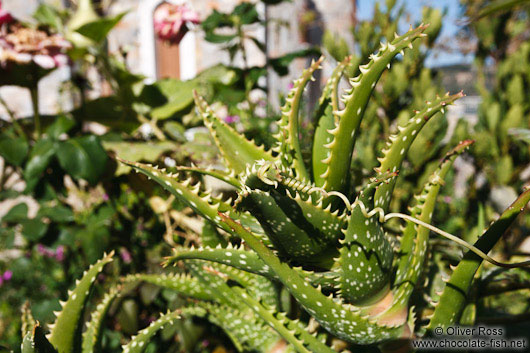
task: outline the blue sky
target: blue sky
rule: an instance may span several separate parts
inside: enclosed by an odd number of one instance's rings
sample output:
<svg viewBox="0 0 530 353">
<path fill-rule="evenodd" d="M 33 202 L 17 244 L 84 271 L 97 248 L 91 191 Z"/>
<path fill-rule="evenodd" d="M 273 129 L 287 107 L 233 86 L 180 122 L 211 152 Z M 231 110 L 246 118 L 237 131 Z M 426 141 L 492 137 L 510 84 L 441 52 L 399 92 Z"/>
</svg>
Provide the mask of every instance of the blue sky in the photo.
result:
<svg viewBox="0 0 530 353">
<path fill-rule="evenodd" d="M 447 10 L 444 20 L 441 34 L 438 40 L 451 39 L 459 31 L 462 20 L 460 5 L 458 0 L 398 0 L 398 5 L 403 3 L 415 22 L 421 20 L 421 14 L 423 6 L 429 6 Z M 427 66 L 438 66 L 462 63 L 469 63 L 471 59 L 460 54 L 450 53 L 438 53 L 440 54 L 430 56 L 427 61 Z M 358 0 L 358 14 L 361 19 L 367 19 L 371 18 L 375 1 L 367 0 Z M 408 29 L 408 24 L 403 23 L 403 30 Z M 384 1 L 379 2 L 384 3 Z"/>
</svg>

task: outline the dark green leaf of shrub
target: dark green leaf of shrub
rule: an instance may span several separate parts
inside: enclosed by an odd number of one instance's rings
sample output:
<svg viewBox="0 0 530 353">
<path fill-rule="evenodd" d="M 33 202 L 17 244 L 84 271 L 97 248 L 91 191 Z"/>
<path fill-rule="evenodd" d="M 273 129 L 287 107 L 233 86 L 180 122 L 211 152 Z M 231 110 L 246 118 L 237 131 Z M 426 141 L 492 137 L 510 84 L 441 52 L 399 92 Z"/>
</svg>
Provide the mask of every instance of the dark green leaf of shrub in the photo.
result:
<svg viewBox="0 0 530 353">
<path fill-rule="evenodd" d="M 41 3 L 33 15 L 33 17 L 39 24 L 46 25 L 55 30 L 60 31 L 62 28 L 62 20 L 57 10 L 53 7 L 47 4 Z"/>
<path fill-rule="evenodd" d="M 35 218 L 36 219 L 27 219 L 21 222 L 22 228 L 22 234 L 27 240 L 32 241 L 36 241 L 40 239 L 45 235 L 49 226 L 41 221 L 43 220 Z"/>
<path fill-rule="evenodd" d="M 61 167 L 70 175 L 77 179 L 84 179 L 93 184 L 96 183 L 104 171 L 106 162 L 108 157 L 100 142 L 98 137 L 93 135 L 70 139 L 59 144 L 57 155 Z"/>
<path fill-rule="evenodd" d="M 50 138 L 54 139 L 58 139 L 60 135 L 69 131 L 75 126 L 75 122 L 71 119 L 70 119 L 65 116 L 61 115 L 62 116 L 58 116 L 56 120 L 46 129 L 46 133 Z"/>
<path fill-rule="evenodd" d="M 74 220 L 74 216 L 73 212 L 70 208 L 60 205 L 50 207 L 44 206 L 40 208 L 37 214 L 37 217 L 45 217 L 50 218 L 54 222 L 70 222 Z"/>
<path fill-rule="evenodd" d="M 28 207 L 26 203 L 19 203 L 11 208 L 3 217 L 1 220 L 4 222 L 19 222 L 27 218 L 28 211 Z"/>
<path fill-rule="evenodd" d="M 26 156 L 28 152 L 28 143 L 24 138 L 15 136 L 12 134 L 4 133 L 0 135 L 0 154 L 8 163 L 13 165 L 18 166 L 22 163 Z"/>
<path fill-rule="evenodd" d="M 92 22 L 86 24 L 77 29 L 76 31 L 86 37 L 98 43 L 104 40 L 108 34 L 120 21 L 126 14 L 125 12 L 111 18 L 105 18 Z"/>
<path fill-rule="evenodd" d="M 28 184 L 32 184 L 35 183 L 35 179 L 39 178 L 49 164 L 56 151 L 56 143 L 47 138 L 42 139 L 38 140 L 31 151 L 29 160 L 26 165 L 24 173 L 24 177 Z"/>
</svg>

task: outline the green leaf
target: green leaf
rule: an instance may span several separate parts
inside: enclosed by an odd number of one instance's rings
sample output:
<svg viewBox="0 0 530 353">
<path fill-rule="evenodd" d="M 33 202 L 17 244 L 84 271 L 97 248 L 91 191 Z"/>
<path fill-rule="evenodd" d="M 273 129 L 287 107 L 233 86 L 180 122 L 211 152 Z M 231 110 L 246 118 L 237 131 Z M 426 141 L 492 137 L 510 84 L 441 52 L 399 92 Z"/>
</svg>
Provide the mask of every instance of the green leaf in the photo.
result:
<svg viewBox="0 0 530 353">
<path fill-rule="evenodd" d="M 32 61 L 28 63 L 19 63 L 16 65 L 10 65 L 7 67 L 0 67 L 0 85 L 12 85 L 24 87 L 30 89 L 34 88 L 38 83 L 40 79 L 41 79 L 56 69 L 57 68 L 47 69 L 43 68 Z"/>
<path fill-rule="evenodd" d="M 61 114 L 46 130 L 46 135 L 51 138 L 55 140 L 59 139 L 61 135 L 70 131 L 75 125 L 75 121 Z"/>
<path fill-rule="evenodd" d="M 30 334 L 35 326 L 36 322 L 32 314 L 29 301 L 26 301 L 22 307 L 22 326 L 21 328 L 22 338 L 24 338 L 28 332 Z"/>
<path fill-rule="evenodd" d="M 458 323 L 466 302 L 467 297 L 476 273 L 483 261 L 478 255 L 469 250 L 453 272 L 442 293 L 440 300 L 435 309 L 433 316 L 430 321 L 428 328 L 433 329 L 437 327 L 447 327 Z M 487 253 L 491 250 L 530 200 L 530 189 L 527 189 L 517 198 L 485 232 L 479 238 L 473 245 L 485 253 Z"/>
<path fill-rule="evenodd" d="M 310 200 L 305 201 L 299 197 L 291 198 L 280 191 L 265 192 L 260 190 L 252 190 L 242 198 L 241 207 L 255 215 L 269 238 L 281 255 L 289 257 L 293 260 L 298 260 L 320 265 L 327 268 L 330 258 L 336 254 L 333 248 L 339 236 L 344 220 L 338 215 L 323 207 L 322 203 L 314 204 Z"/>
<path fill-rule="evenodd" d="M 242 247 L 236 248 L 230 242 L 226 248 L 219 247 L 213 248 L 207 247 L 193 248 L 175 248 L 172 255 L 166 258 L 165 266 L 175 264 L 182 260 L 187 260 L 191 259 L 208 261 L 226 265 L 247 272 L 260 275 L 274 281 L 280 281 L 277 276 L 259 257 L 255 252 L 246 250 Z M 308 278 L 314 286 L 321 286 L 324 288 L 333 288 L 338 282 L 339 273 L 333 272 L 317 272 L 307 271 L 297 267 L 293 269 L 302 276 Z"/>
<path fill-rule="evenodd" d="M 33 148 L 30 153 L 29 160 L 26 165 L 24 172 L 24 178 L 28 184 L 28 188 L 31 189 L 35 185 L 42 174 L 49 164 L 52 158 L 55 154 L 57 149 L 57 144 L 48 138 L 42 138 L 36 142 Z"/>
<path fill-rule="evenodd" d="M 288 342 L 295 347 L 298 352 L 305 353 L 315 352 L 316 353 L 333 353 L 335 351 L 312 335 L 303 327 L 297 323 L 289 319 L 285 313 L 276 313 L 266 307 L 255 299 L 241 288 L 235 288 L 233 290 L 240 295 L 244 303 L 248 305 L 253 310 L 268 324 L 275 330 Z"/>
<path fill-rule="evenodd" d="M 340 250 L 341 281 L 342 297 L 355 304 L 373 302 L 382 298 L 388 291 L 388 284 L 391 273 L 393 254 L 393 250 L 390 243 L 376 214 L 371 217 L 365 217 L 360 204 L 352 208 L 347 228 L 344 232 L 344 238 L 341 242 L 342 246 Z M 373 209 L 373 196 L 377 189 L 394 179 L 396 174 L 389 173 L 378 176 L 362 189 L 356 201 L 362 202 L 368 210 Z"/>
<path fill-rule="evenodd" d="M 72 222 L 74 219 L 74 215 L 73 210 L 69 208 L 62 205 L 54 205 L 52 206 L 41 206 L 37 213 L 37 218 L 47 217 L 52 221 L 61 223 Z"/>
<path fill-rule="evenodd" d="M 161 155 L 165 153 L 176 149 L 176 144 L 170 141 L 148 142 L 138 142 L 116 141 L 105 141 L 101 143 L 106 150 L 112 150 L 119 156 L 124 159 L 135 162 L 142 161 L 157 161 Z M 115 174 L 117 176 L 129 173 L 131 168 L 121 163 L 120 164 Z"/>
<path fill-rule="evenodd" d="M 283 165 L 287 168 L 293 169 L 297 178 L 302 181 L 309 182 L 310 178 L 302 156 L 299 138 L 299 114 L 302 97 L 306 86 L 310 80 L 314 80 L 313 73 L 320 68 L 324 58 L 322 57 L 318 60 L 312 62 L 311 66 L 303 71 L 299 79 L 295 81 L 293 88 L 289 92 L 282 110 L 281 118 L 278 124 L 279 130 L 275 137 L 278 142 L 274 150 L 279 153 L 279 158 Z"/>
<path fill-rule="evenodd" d="M 56 31 L 61 31 L 63 26 L 61 17 L 57 10 L 53 7 L 45 3 L 41 3 L 33 15 L 33 17 L 39 24 L 46 25 L 50 27 Z"/>
<path fill-rule="evenodd" d="M 417 111 L 415 115 L 409 120 L 405 126 L 399 126 L 397 134 L 391 135 L 383 152 L 383 156 L 378 159 L 380 166 L 376 169 L 379 173 L 392 172 L 398 172 L 409 149 L 413 142 L 427 122 L 438 113 L 444 111 L 446 106 L 450 105 L 458 99 L 464 96 L 463 92 L 453 95 L 447 94 L 441 98 L 437 97 L 434 101 L 427 103 L 424 109 Z M 389 183 L 381 185 L 377 190 L 374 197 L 375 202 L 373 206 L 380 207 L 386 211 L 389 206 L 392 193 L 395 185 L 396 179 L 392 179 Z"/>
<path fill-rule="evenodd" d="M 98 43 L 102 42 L 106 38 L 108 34 L 121 20 L 128 12 L 124 12 L 112 18 L 106 18 L 100 19 L 86 24 L 75 30 L 80 34 Z"/>
<path fill-rule="evenodd" d="M 111 305 L 123 289 L 119 286 L 115 286 L 108 291 L 92 312 L 90 319 L 87 324 L 87 328 L 83 334 L 82 345 L 82 353 L 92 353 L 101 351 L 101 342 L 103 331 L 103 325 L 108 311 Z"/>
<path fill-rule="evenodd" d="M 81 280 L 77 282 L 76 286 L 73 291 L 69 291 L 69 295 L 67 301 L 61 303 L 62 310 L 56 314 L 57 318 L 54 324 L 49 326 L 51 332 L 49 340 L 60 353 L 66 353 L 79 352 L 81 348 L 81 333 L 83 326 L 83 315 L 90 291 L 98 275 L 103 269 L 106 264 L 112 261 L 113 251 L 102 259 L 85 271 Z"/>
<path fill-rule="evenodd" d="M 218 34 L 211 32 L 206 32 L 204 39 L 210 43 L 219 44 L 228 42 L 236 38 L 236 35 L 224 35 Z"/>
<path fill-rule="evenodd" d="M 36 241 L 42 238 L 46 233 L 48 228 L 48 224 L 43 223 L 42 219 L 38 219 L 27 219 L 20 222 L 22 226 L 22 234 L 27 240 L 32 241 Z"/>
<path fill-rule="evenodd" d="M 72 113 L 76 121 L 93 121 L 118 131 L 130 133 L 140 126 L 137 116 L 134 110 L 128 108 L 123 106 L 123 102 L 115 96 L 110 96 L 108 97 L 101 97 L 87 102 L 80 107 L 71 112 Z"/>
<path fill-rule="evenodd" d="M 328 132 L 335 128 L 337 117 L 334 113 L 339 110 L 338 93 L 338 86 L 346 68 L 351 64 L 352 57 L 349 56 L 339 63 L 332 73 L 326 85 L 323 90 L 322 95 L 319 101 L 319 106 L 316 117 L 317 121 L 313 140 L 312 153 L 312 174 L 313 180 L 317 186 L 322 186 L 325 180 L 322 175 L 327 170 L 327 165 L 322 162 L 327 156 L 327 150 L 325 146 L 332 142 L 333 136 Z"/>
<path fill-rule="evenodd" d="M 382 44 L 381 48 L 377 54 L 373 54 L 369 63 L 359 67 L 360 75 L 350 80 L 352 87 L 342 98 L 345 104 L 345 108 L 337 113 L 339 119 L 335 129 L 331 130 L 334 139 L 327 146 L 328 157 L 323 161 L 328 167 L 323 175 L 325 180 L 323 187 L 328 191 L 335 191 L 344 192 L 350 182 L 349 174 L 352 156 L 360 125 L 373 90 L 382 74 L 394 57 L 407 47 L 416 39 L 424 36 L 423 32 L 428 26 L 421 25 L 417 29 L 412 29 L 388 43 Z"/>
<path fill-rule="evenodd" d="M 215 225 L 210 222 L 205 221 L 202 228 L 202 232 L 200 236 L 201 238 L 201 242 L 204 246 L 213 248 L 217 246 L 221 247 L 225 247 L 229 244 L 224 237 L 218 231 Z"/>
<path fill-rule="evenodd" d="M 308 281 L 293 270 L 286 262 L 282 261 L 268 248 L 256 238 L 253 234 L 236 222 L 221 213 L 220 218 L 231 228 L 233 233 L 243 239 L 247 245 L 257 253 L 263 261 L 276 273 L 280 280 L 293 296 L 310 315 L 323 325 L 325 329 L 342 339 L 360 344 L 368 344 L 394 338 L 398 338 L 404 334 L 404 325 L 394 326 L 379 325 L 377 321 L 360 314 L 358 308 L 326 296 L 318 289 L 312 287 Z"/>
<path fill-rule="evenodd" d="M 5 132 L 0 135 L 0 156 L 4 158 L 8 163 L 19 167 L 26 157 L 28 152 L 29 148 L 27 141 L 22 137 L 18 137 L 11 132 Z"/>
<path fill-rule="evenodd" d="M 425 270 L 423 265 L 429 249 L 428 243 L 430 231 L 424 227 L 419 226 L 411 222 L 408 222 L 403 234 L 399 253 L 401 258 L 398 261 L 396 276 L 394 283 L 394 296 L 392 306 L 381 316 L 391 318 L 393 315 L 407 313 L 409 299 L 421 275 Z M 432 222 L 432 217 L 439 191 L 444 183 L 444 179 L 451 168 L 456 158 L 466 150 L 471 145 L 473 141 L 467 140 L 462 142 L 449 152 L 445 156 L 439 166 L 432 174 L 428 181 L 419 195 L 415 196 L 417 203 L 410 211 L 410 215 L 428 224 Z"/>
<path fill-rule="evenodd" d="M 344 38 L 337 34 L 327 30 L 324 34 L 322 41 L 325 48 L 332 57 L 339 62 L 343 60 L 349 53 L 349 47 L 347 42 Z"/>
<path fill-rule="evenodd" d="M 518 6 L 524 5 L 528 5 L 530 2 L 529 0 L 496 0 L 488 3 L 485 7 L 480 10 L 478 14 L 474 19 L 475 20 L 488 16 L 499 14 L 513 9 Z"/>
<path fill-rule="evenodd" d="M 262 159 L 271 161 L 275 159 L 270 152 L 265 150 L 263 146 L 258 146 L 241 135 L 234 129 L 219 119 L 207 104 L 204 99 L 196 94 L 195 99 L 196 104 L 204 120 L 205 124 L 209 129 L 218 147 L 228 166 L 236 173 L 240 173 L 244 171 L 248 165 L 252 165 L 258 160 Z"/>
<path fill-rule="evenodd" d="M 95 184 L 104 171 L 108 157 L 100 142 L 98 136 L 90 135 L 70 139 L 59 143 L 57 151 L 57 157 L 62 168 L 70 175 L 77 179 L 84 179 L 93 184 Z"/>
<path fill-rule="evenodd" d="M 278 75 L 283 76 L 287 75 L 289 72 L 289 66 L 294 60 L 298 58 L 302 58 L 312 56 L 320 56 L 321 52 L 318 48 L 314 47 L 315 48 L 309 48 L 291 52 L 285 55 L 278 57 L 269 59 L 269 64 Z"/>
<path fill-rule="evenodd" d="M 204 287 L 197 279 L 186 274 L 136 274 L 127 276 L 123 280 L 123 282 L 139 281 L 153 284 L 162 288 L 169 289 L 185 296 L 203 300 L 211 300 L 215 298 L 210 290 L 210 289 Z"/>
<path fill-rule="evenodd" d="M 232 13 L 232 16 L 239 16 L 239 23 L 246 25 L 255 23 L 259 21 L 259 15 L 255 4 L 246 2 L 243 2 L 235 7 Z"/>
<path fill-rule="evenodd" d="M 204 309 L 197 307 L 184 308 L 180 309 L 173 312 L 169 312 L 161 316 L 147 327 L 139 332 L 136 336 L 132 337 L 131 341 L 122 347 L 123 353 L 140 353 L 144 351 L 152 336 L 155 334 L 166 325 L 173 323 L 181 318 L 181 315 L 188 316 L 197 316 L 201 317 L 205 315 Z"/>
<path fill-rule="evenodd" d="M 241 187 L 241 183 L 239 181 L 236 177 L 235 173 L 228 173 L 224 171 L 211 168 L 202 169 L 202 168 L 193 167 L 177 166 L 176 169 L 180 171 L 184 171 L 191 172 L 203 175 L 207 175 L 217 179 L 226 183 L 238 189 Z"/>
<path fill-rule="evenodd" d="M 158 183 L 165 189 L 172 193 L 178 199 L 191 208 L 196 212 L 219 227 L 225 227 L 224 223 L 220 223 L 220 219 L 217 214 L 218 210 L 224 212 L 229 211 L 232 218 L 236 219 L 246 226 L 250 227 L 255 233 L 263 234 L 263 231 L 255 218 L 246 213 L 240 213 L 233 210 L 232 206 L 218 198 L 212 197 L 210 193 L 202 192 L 200 182 L 192 186 L 191 179 L 183 180 L 179 180 L 177 174 L 167 174 L 164 169 L 159 169 L 150 165 L 117 159 L 122 163 L 131 167 L 135 170 L 144 174 Z M 225 231 L 229 229 L 224 228 Z"/>
<path fill-rule="evenodd" d="M 28 211 L 28 207 L 26 203 L 22 202 L 12 207 L 2 218 L 2 222 L 17 223 L 27 219 Z"/>
<path fill-rule="evenodd" d="M 232 266 L 220 264 L 213 264 L 212 268 L 221 273 L 226 275 L 229 280 L 236 282 L 247 290 L 250 295 L 257 300 L 262 302 L 275 310 L 279 309 L 279 305 L 276 285 L 270 280 L 265 277 L 240 270 Z"/>
<path fill-rule="evenodd" d="M 198 82 L 194 80 L 188 81 L 168 80 L 157 83 L 162 92 L 167 98 L 167 103 L 153 109 L 150 114 L 152 118 L 159 120 L 163 120 L 171 118 L 178 115 L 182 115 L 190 110 L 193 103 L 193 90 L 198 89 Z"/>
<path fill-rule="evenodd" d="M 27 332 L 23 339 L 21 349 L 22 353 L 57 353 L 57 351 L 47 339 L 42 328 L 38 323 L 31 331 Z"/>
<path fill-rule="evenodd" d="M 183 125 L 177 122 L 173 121 L 168 121 L 164 123 L 163 128 L 164 132 L 165 132 L 174 140 L 181 143 L 186 142 L 186 138 L 185 133 L 186 129 Z"/>
<path fill-rule="evenodd" d="M 273 352 L 276 345 L 280 340 L 280 337 L 275 334 L 260 318 L 248 312 L 241 310 L 246 308 L 245 306 L 237 308 L 228 307 L 228 306 L 209 303 L 201 303 L 200 305 L 208 311 L 208 320 L 223 329 L 233 343 L 237 350 L 241 352 Z"/>
</svg>

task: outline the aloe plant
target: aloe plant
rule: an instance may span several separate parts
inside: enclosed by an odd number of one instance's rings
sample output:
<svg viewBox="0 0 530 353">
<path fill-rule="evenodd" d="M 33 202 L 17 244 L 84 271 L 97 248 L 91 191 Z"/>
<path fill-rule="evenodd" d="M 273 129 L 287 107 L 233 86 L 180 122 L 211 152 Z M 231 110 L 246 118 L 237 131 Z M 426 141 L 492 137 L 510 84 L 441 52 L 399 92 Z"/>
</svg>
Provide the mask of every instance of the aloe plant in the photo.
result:
<svg viewBox="0 0 530 353">
<path fill-rule="evenodd" d="M 455 159 L 471 145 L 472 141 L 463 141 L 446 154 L 417 197 L 408 214 L 389 212 L 394 186 L 408 150 L 426 122 L 442 115 L 444 109 L 464 94 L 446 95 L 429 102 L 389 138 L 371 178 L 363 185 L 353 185 L 349 172 L 365 108 L 382 72 L 391 65 L 393 58 L 418 38 L 422 37 L 427 26 L 421 25 L 383 45 L 366 65 L 360 67 L 358 76 L 349 79 L 351 86 L 339 100 L 338 85 L 349 59 L 345 59 L 332 74 L 321 99 L 310 160 L 305 159 L 299 136 L 299 113 L 303 91 L 322 61 L 318 60 L 302 73 L 287 96 L 273 150 L 267 150 L 248 140 L 218 118 L 201 97 L 195 94 L 196 106 L 218 147 L 226 166 L 225 171 L 183 166 L 174 173 L 149 165 L 121 160 L 128 166 L 154 180 L 220 230 L 242 240 L 242 245 L 210 246 L 176 249 L 164 264 L 169 267 L 183 260 L 189 273 L 141 274 L 126 276 L 121 282 L 145 282 L 176 291 L 191 299 L 186 306 L 163 315 L 124 345 L 124 352 L 141 352 L 154 333 L 163 326 L 183 316 L 201 316 L 222 327 L 238 349 L 265 352 L 333 352 L 353 344 L 361 345 L 378 344 L 384 349 L 391 349 L 389 343 L 415 337 L 434 327 L 458 324 L 476 272 L 484 259 L 501 266 L 514 267 L 528 264 L 501 264 L 486 255 L 530 199 L 530 191 L 525 191 L 472 246 L 430 224 L 439 191 Z M 112 289 L 96 307 L 82 335 L 82 313 L 95 275 L 111 257 L 105 257 L 86 274 L 70 295 L 51 330 L 49 341 L 59 352 L 96 351 L 99 329 L 110 302 L 120 295 L 120 289 Z M 428 261 L 430 230 L 469 249 L 452 274 L 437 303 L 428 303 L 434 314 L 429 325 L 417 325 L 411 295 L 416 290 L 420 291 L 425 277 L 423 270 Z M 187 172 L 201 173 L 222 180 L 236 189 L 239 197 L 233 201 L 214 196 L 199 183 L 182 177 Z M 279 286 L 287 291 L 306 314 L 293 318 L 278 295 Z M 399 237 L 388 233 L 386 226 L 392 218 L 400 218 L 406 222 Z"/>
</svg>

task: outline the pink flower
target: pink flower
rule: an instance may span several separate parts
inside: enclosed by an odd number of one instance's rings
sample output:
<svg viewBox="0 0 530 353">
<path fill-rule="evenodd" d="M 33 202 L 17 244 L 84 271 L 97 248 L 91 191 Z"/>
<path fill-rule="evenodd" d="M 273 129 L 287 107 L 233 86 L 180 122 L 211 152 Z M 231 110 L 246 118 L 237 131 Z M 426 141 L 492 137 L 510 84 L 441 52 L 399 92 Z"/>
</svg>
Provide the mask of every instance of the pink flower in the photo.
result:
<svg viewBox="0 0 530 353">
<path fill-rule="evenodd" d="M 6 270 L 2 276 L 3 280 L 7 282 L 7 281 L 11 280 L 13 274 L 12 271 L 8 270 L 7 271 Z"/>
<path fill-rule="evenodd" d="M 55 250 L 52 250 L 48 248 L 41 244 L 37 244 L 37 250 L 42 256 L 55 259 L 56 261 L 60 262 L 64 261 L 65 255 L 65 249 L 63 245 L 59 245 Z"/>
<path fill-rule="evenodd" d="M 49 250 L 42 244 L 38 244 L 37 247 L 37 251 L 42 255 L 48 257 L 50 256 L 50 250 Z"/>
<path fill-rule="evenodd" d="M 11 280 L 13 274 L 12 271 L 8 270 L 1 275 L 0 276 L 0 288 L 3 284 L 3 283 L 7 282 Z"/>
<path fill-rule="evenodd" d="M 120 251 L 120 256 L 125 264 L 128 264 L 132 262 L 132 257 L 128 250 L 124 248 L 123 247 Z"/>
<path fill-rule="evenodd" d="M 176 5 L 176 4 L 164 3 L 157 8 L 154 13 L 154 27 L 156 35 L 161 39 L 169 42 L 173 44 L 179 44 L 183 37 L 189 29 L 189 24 L 199 24 L 200 21 L 198 13 L 192 10 L 185 4 Z"/>
<path fill-rule="evenodd" d="M 59 245 L 55 251 L 55 252 L 54 256 L 57 261 L 60 262 L 64 261 L 65 256 L 64 253 L 64 246 L 60 245 Z"/>
<path fill-rule="evenodd" d="M 236 115 L 229 115 L 224 118 L 224 121 L 229 124 L 238 122 L 240 121 L 240 117 Z"/>
<path fill-rule="evenodd" d="M 0 1 L 0 26 L 7 23 L 11 23 L 14 19 L 12 15 L 9 12 L 2 8 L 2 1 Z"/>
<path fill-rule="evenodd" d="M 71 44 L 58 34 L 49 34 L 41 30 L 25 27 L 21 24 L 15 21 L 0 33 L 0 64 L 4 67 L 10 63 L 19 64 L 28 64 L 32 62 L 45 69 L 53 69 L 68 64 L 69 59 L 65 52 L 71 48 Z"/>
</svg>

